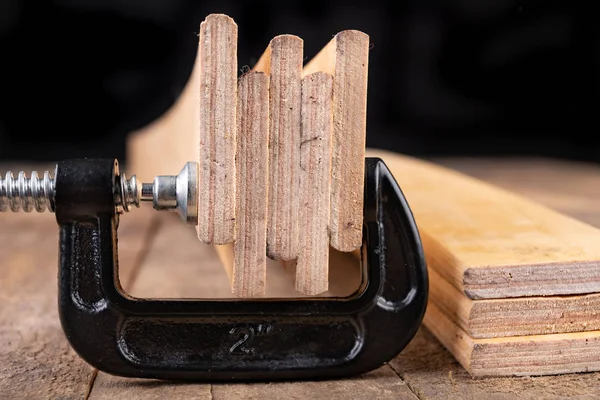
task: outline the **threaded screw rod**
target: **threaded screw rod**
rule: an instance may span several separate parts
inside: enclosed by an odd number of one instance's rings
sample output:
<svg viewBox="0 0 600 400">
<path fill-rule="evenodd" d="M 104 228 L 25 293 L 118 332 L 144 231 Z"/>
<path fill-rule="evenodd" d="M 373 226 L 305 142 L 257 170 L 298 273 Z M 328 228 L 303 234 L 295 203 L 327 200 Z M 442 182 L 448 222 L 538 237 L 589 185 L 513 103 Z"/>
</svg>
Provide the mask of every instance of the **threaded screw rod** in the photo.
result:
<svg viewBox="0 0 600 400">
<path fill-rule="evenodd" d="M 43 212 L 47 210 L 54 213 L 54 191 L 55 181 L 48 171 L 44 172 L 42 177 L 40 178 L 35 170 L 31 174 L 31 178 L 27 178 L 26 174 L 23 171 L 19 172 L 16 179 L 9 170 L 3 179 L 0 175 L 0 212 L 10 211 L 17 212 L 21 209 L 27 213 L 31 212 L 35 209 L 38 212 Z"/>
</svg>

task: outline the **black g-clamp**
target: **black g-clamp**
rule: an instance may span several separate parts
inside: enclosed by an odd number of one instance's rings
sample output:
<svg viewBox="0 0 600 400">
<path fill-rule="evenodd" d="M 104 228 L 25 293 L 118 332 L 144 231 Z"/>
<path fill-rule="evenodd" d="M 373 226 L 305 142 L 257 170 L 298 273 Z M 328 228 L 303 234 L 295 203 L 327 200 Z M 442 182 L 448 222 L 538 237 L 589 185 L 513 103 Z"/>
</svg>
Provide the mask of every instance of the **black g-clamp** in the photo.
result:
<svg viewBox="0 0 600 400">
<path fill-rule="evenodd" d="M 375 158 L 366 158 L 362 258 L 363 283 L 358 293 L 346 298 L 264 299 L 239 300 L 145 299 L 131 298 L 120 288 L 118 277 L 117 229 L 120 214 L 141 200 L 152 199 L 156 209 L 177 209 L 184 219 L 193 218 L 193 185 L 194 179 L 184 179 L 195 174 L 195 163 L 188 163 L 178 177 L 166 177 L 153 185 L 141 185 L 119 173 L 116 160 L 75 160 L 58 163 L 54 178 L 33 176 L 28 180 L 22 172 L 16 180 L 9 172 L 4 180 L 0 177 L 0 210 L 54 210 L 60 230 L 59 310 L 62 327 L 71 345 L 82 358 L 98 369 L 114 375 L 160 379 L 229 380 L 325 379 L 355 375 L 377 368 L 397 355 L 414 336 L 423 319 L 428 293 L 428 279 L 420 238 L 410 209 L 400 189 L 383 161 Z"/>
</svg>

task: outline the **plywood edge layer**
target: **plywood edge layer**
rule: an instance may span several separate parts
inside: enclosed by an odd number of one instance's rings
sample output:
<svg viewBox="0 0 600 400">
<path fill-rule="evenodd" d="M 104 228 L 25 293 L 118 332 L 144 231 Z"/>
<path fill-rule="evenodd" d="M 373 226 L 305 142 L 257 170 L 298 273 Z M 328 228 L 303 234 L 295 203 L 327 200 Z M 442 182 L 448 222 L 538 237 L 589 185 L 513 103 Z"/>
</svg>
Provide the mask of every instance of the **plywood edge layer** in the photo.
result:
<svg viewBox="0 0 600 400">
<path fill-rule="evenodd" d="M 510 299 L 484 300 L 470 300 L 474 303 L 469 320 L 469 329 L 473 336 L 479 338 L 491 337 L 537 335 L 578 332 L 600 330 L 600 294 L 590 294 L 581 296 L 557 296 Z"/>
<path fill-rule="evenodd" d="M 524 336 L 484 339 L 473 339 L 462 329 L 448 318 L 435 303 L 429 302 L 424 320 L 425 325 L 455 357 L 473 377 L 554 375 L 568 373 L 596 371 L 600 370 L 600 331 Z"/>
<path fill-rule="evenodd" d="M 465 293 L 469 298 L 476 299 L 533 296 L 565 295 L 582 294 L 600 292 L 600 260 L 587 261 L 560 262 L 548 263 L 537 263 L 526 265 L 501 266 L 469 268 L 465 271 L 463 284 Z"/>
<path fill-rule="evenodd" d="M 600 294 L 592 294 L 580 296 L 560 296 L 475 300 L 467 298 L 448 282 L 443 279 L 435 270 L 429 269 L 430 299 L 454 322 L 474 338 L 485 338 L 563 333 L 600 330 Z"/>
</svg>

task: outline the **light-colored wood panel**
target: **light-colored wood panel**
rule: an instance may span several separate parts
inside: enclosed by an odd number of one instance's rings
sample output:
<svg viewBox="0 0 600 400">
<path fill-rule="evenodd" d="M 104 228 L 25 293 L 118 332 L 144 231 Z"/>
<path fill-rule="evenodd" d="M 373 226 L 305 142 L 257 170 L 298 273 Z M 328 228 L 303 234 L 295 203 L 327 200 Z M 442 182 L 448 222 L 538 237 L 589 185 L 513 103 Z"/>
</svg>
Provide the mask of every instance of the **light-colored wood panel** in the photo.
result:
<svg viewBox="0 0 600 400">
<path fill-rule="evenodd" d="M 146 126 L 129 134 L 126 141 L 127 159 L 126 171 L 129 176 L 135 174 L 140 182 L 152 182 L 155 176 L 162 175 L 177 175 L 185 164 L 189 161 L 197 161 L 200 126 L 199 128 L 199 86 L 200 58 L 196 57 L 192 72 L 184 89 L 174 104 L 165 114 Z"/>
<path fill-rule="evenodd" d="M 427 329 L 422 328 L 403 352 L 390 364 L 418 395 L 423 400 L 444 399 L 470 399 L 491 398 L 499 400 L 520 399 L 534 400 L 543 399 L 592 399 L 600 397 L 600 373 L 589 373 L 523 377 L 493 377 L 475 380 L 434 337 Z M 435 161 L 509 190 L 588 222 L 599 221 L 600 203 L 594 200 L 600 187 L 600 169 L 598 165 L 561 160 L 522 158 L 436 158 Z"/>
<path fill-rule="evenodd" d="M 372 150 L 367 153 L 371 156 L 381 157 L 389 167 L 405 194 L 415 217 L 430 265 L 445 279 L 472 299 L 581 294 L 600 292 L 600 230 L 513 193 L 432 163 L 388 152 Z"/>
<path fill-rule="evenodd" d="M 561 159 L 522 157 L 513 157 L 509 159 L 500 157 L 454 157 L 437 159 L 441 164 L 482 180 L 487 181 L 531 199 L 546 206 L 600 228 L 600 214 L 596 209 L 597 200 L 600 196 L 600 174 L 598 168 L 598 163 L 577 161 L 568 159 Z"/>
<path fill-rule="evenodd" d="M 220 260 L 227 257 L 229 265 L 233 265 L 233 249 L 232 245 L 212 246 L 194 241 L 193 228 L 182 223 L 178 216 L 173 214 L 166 214 L 161 220 L 157 236 L 151 243 L 151 250 L 145 259 L 143 267 L 134 285 L 127 291 L 133 296 L 143 298 L 159 297 L 164 298 L 231 298 L 230 281 Z M 330 249 L 329 255 L 330 277 L 329 290 L 321 296 L 348 297 L 357 291 L 363 280 L 359 261 L 351 254 Z M 283 267 L 281 262 L 267 259 L 267 284 L 265 298 L 288 298 L 309 297 L 295 291 L 294 279 L 296 272 L 296 262 L 289 262 Z M 199 265 L 193 263 L 193 259 L 202 260 Z M 146 280 L 152 280 L 155 284 L 150 283 Z M 147 273 L 153 275 L 146 278 Z M 216 254 L 221 251 L 225 254 Z"/>
</svg>

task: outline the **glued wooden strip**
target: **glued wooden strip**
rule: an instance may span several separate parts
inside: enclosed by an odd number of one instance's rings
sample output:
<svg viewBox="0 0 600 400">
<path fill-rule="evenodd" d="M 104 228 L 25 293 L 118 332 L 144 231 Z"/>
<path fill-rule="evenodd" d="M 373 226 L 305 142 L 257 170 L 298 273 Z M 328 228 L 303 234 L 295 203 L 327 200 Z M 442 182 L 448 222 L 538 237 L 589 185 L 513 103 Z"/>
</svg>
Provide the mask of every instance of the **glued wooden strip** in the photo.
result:
<svg viewBox="0 0 600 400">
<path fill-rule="evenodd" d="M 268 94 L 269 80 L 267 74 L 251 71 L 242 76 L 239 81 L 238 116 L 237 173 L 237 211 L 236 240 L 233 245 L 234 259 L 231 279 L 233 295 L 239 297 L 253 297 L 264 296 L 266 285 L 266 250 L 268 171 L 268 157 L 269 111 Z"/>
<path fill-rule="evenodd" d="M 333 79 L 331 75 L 321 72 L 317 72 L 302 78 L 302 109 L 300 188 L 301 203 L 299 209 L 299 254 L 296 269 L 296 290 L 300 293 L 310 295 L 319 294 L 328 291 L 329 229 L 331 174 L 331 145 L 333 129 L 333 99 L 332 95 Z"/>
<path fill-rule="evenodd" d="M 209 244 L 225 244 L 235 241 L 235 174 L 237 79 L 237 25 L 230 17 L 220 14 L 211 14 L 203 21 L 200 27 L 198 58 L 200 57 L 199 87 L 200 133 L 198 176 L 198 223 L 197 230 L 200 241 Z"/>
<path fill-rule="evenodd" d="M 330 235 L 331 246 L 340 251 L 350 252 L 359 248 L 362 244 L 362 232 L 364 177 L 364 162 L 366 138 L 366 119 L 369 37 L 365 33 L 353 30 L 339 32 L 303 69 L 303 77 L 320 70 L 333 75 L 333 116 L 334 124 L 332 152 L 332 165 Z"/>
<path fill-rule="evenodd" d="M 301 102 L 301 79 L 303 55 L 303 41 L 295 35 L 281 35 L 272 39 L 267 49 L 253 69 L 268 74 L 270 79 L 269 92 L 270 127 L 269 142 L 269 178 L 267 236 L 267 254 L 270 258 L 280 260 L 295 260 L 298 255 L 298 222 L 299 190 Z"/>
</svg>

